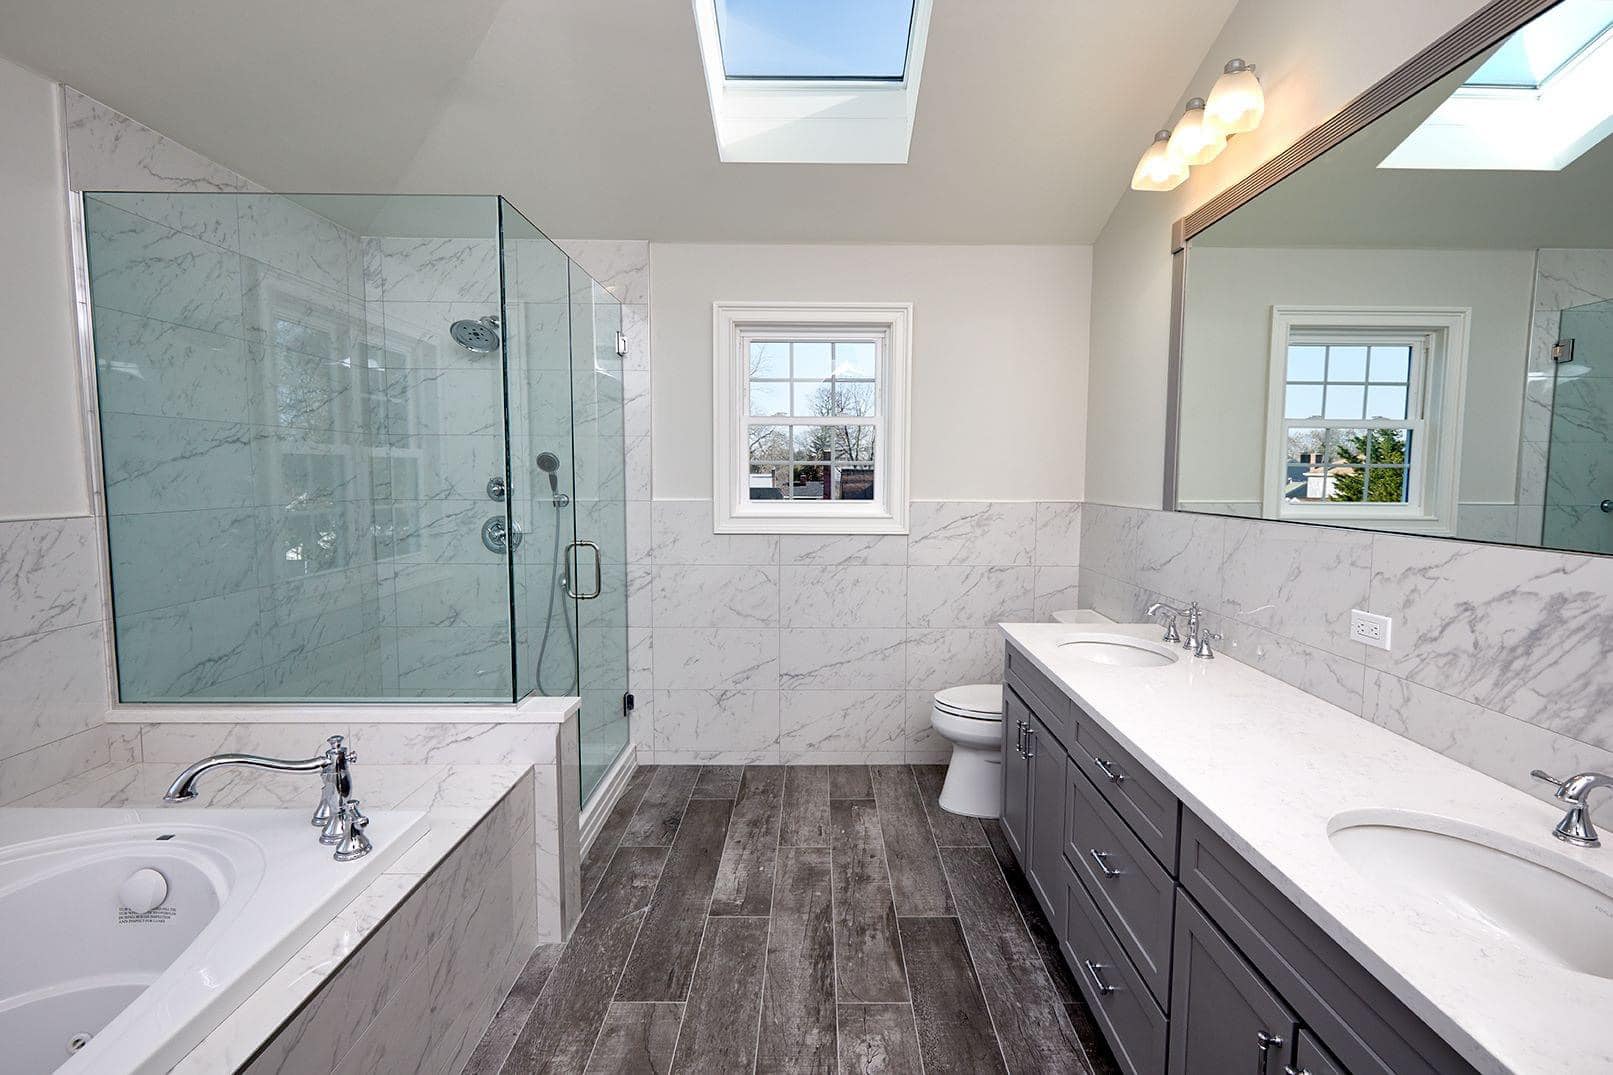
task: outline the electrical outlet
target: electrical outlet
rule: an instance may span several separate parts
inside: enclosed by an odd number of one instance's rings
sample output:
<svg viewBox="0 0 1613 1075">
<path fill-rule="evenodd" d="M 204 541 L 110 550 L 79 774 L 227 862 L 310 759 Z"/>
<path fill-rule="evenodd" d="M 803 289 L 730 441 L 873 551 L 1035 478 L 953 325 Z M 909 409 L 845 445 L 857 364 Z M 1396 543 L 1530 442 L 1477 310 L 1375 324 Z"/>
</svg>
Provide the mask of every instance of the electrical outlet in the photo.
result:
<svg viewBox="0 0 1613 1075">
<path fill-rule="evenodd" d="M 1350 636 L 1352 640 L 1387 651 L 1391 648 L 1391 635 L 1392 621 L 1390 617 L 1370 613 L 1352 608 L 1350 622 Z"/>
</svg>

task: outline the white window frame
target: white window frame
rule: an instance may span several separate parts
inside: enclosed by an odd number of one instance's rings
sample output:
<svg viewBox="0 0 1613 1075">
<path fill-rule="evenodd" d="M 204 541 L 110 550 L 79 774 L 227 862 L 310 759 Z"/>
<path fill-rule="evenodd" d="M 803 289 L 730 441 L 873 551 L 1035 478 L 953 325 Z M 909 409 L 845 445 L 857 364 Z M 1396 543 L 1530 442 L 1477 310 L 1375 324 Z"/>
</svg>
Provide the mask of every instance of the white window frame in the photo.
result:
<svg viewBox="0 0 1613 1075">
<path fill-rule="evenodd" d="M 1265 477 L 1262 485 L 1265 518 L 1399 529 L 1434 534 L 1454 534 L 1467 365 L 1472 308 L 1450 307 L 1273 306 L 1270 343 Z M 1317 342 L 1324 337 L 1330 341 L 1413 343 L 1422 352 L 1411 373 L 1407 421 L 1350 421 L 1351 428 L 1413 427 L 1413 463 L 1406 476 L 1412 487 L 1407 504 L 1291 504 L 1283 498 L 1287 456 L 1285 406 L 1289 343 Z"/>
<path fill-rule="evenodd" d="M 718 301 L 713 306 L 714 466 L 713 496 L 715 533 L 806 534 L 904 534 L 908 532 L 911 333 L 912 305 L 907 303 L 776 303 Z M 749 498 L 747 341 L 755 336 L 862 338 L 876 342 L 876 408 L 875 498 L 870 501 L 754 501 Z"/>
</svg>

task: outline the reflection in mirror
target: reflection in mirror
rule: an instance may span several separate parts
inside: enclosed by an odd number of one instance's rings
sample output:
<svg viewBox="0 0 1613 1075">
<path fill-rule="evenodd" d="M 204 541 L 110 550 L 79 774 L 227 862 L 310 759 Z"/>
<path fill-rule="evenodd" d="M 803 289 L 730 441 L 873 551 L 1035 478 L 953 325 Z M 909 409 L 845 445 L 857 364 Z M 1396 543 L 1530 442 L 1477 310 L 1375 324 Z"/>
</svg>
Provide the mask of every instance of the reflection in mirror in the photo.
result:
<svg viewBox="0 0 1613 1075">
<path fill-rule="evenodd" d="M 1191 239 L 1186 254 L 1176 486 L 1179 509 L 1613 554 L 1613 137 L 1613 0 L 1564 1 Z"/>
</svg>

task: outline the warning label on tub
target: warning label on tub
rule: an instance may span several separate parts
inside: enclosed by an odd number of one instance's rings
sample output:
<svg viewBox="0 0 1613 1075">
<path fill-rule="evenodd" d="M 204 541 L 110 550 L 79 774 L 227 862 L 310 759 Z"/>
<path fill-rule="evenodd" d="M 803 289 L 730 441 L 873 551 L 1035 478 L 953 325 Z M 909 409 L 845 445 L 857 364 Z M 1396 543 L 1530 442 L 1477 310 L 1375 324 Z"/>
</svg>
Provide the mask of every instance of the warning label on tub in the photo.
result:
<svg viewBox="0 0 1613 1075">
<path fill-rule="evenodd" d="M 126 907 L 119 907 L 117 920 L 119 925 L 131 924 L 158 924 L 165 923 L 177 914 L 177 910 L 170 907 L 165 906 L 144 912 L 136 912 Z"/>
</svg>

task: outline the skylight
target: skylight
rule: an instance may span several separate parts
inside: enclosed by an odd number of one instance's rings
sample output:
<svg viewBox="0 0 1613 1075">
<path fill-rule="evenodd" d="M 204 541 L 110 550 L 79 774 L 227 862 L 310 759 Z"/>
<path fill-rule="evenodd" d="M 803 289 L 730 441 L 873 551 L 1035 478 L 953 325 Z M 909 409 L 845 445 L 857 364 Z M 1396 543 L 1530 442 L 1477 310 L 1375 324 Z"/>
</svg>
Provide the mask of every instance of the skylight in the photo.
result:
<svg viewBox="0 0 1613 1075">
<path fill-rule="evenodd" d="M 1613 131 L 1613 0 L 1564 0 L 1510 37 L 1379 165 L 1383 168 L 1552 171 L 1563 169 Z"/>
<path fill-rule="evenodd" d="M 692 0 L 720 161 L 736 163 L 825 163 L 902 164 L 907 163 L 933 0 Z"/>
<path fill-rule="evenodd" d="M 905 75 L 915 5 L 911 0 L 715 0 L 724 71 L 728 79 L 780 79 L 874 81 L 898 81 Z"/>
</svg>

